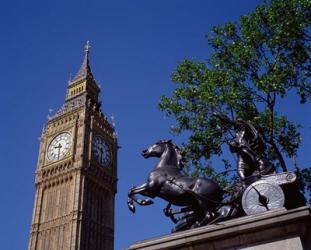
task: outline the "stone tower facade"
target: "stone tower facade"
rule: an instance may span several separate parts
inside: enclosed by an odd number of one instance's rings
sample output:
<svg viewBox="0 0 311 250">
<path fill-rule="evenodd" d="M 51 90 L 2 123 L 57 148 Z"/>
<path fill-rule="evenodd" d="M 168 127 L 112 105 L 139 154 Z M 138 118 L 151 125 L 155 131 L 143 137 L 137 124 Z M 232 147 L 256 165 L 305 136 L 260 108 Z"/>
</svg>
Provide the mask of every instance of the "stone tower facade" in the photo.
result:
<svg viewBox="0 0 311 250">
<path fill-rule="evenodd" d="M 117 177 L 117 152 L 118 148 L 116 134 L 113 125 L 109 123 L 107 119 L 101 110 L 101 103 L 99 99 L 100 89 L 92 74 L 89 62 L 89 43 L 86 44 L 83 64 L 74 79 L 69 81 L 65 102 L 59 111 L 49 118 L 41 137 L 35 183 L 36 189 L 29 245 L 29 250 L 112 250 L 114 239 L 114 199 L 116 191 Z"/>
</svg>

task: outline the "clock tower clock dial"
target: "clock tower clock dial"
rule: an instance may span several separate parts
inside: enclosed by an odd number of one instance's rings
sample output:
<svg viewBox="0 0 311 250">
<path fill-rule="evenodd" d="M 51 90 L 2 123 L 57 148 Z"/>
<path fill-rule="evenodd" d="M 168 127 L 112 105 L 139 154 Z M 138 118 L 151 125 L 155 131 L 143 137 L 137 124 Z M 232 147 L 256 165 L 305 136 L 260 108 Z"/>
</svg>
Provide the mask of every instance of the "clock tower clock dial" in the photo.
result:
<svg viewBox="0 0 311 250">
<path fill-rule="evenodd" d="M 103 137 L 96 135 L 98 136 L 94 136 L 92 146 L 92 152 L 95 159 L 100 165 L 107 167 L 110 165 L 111 161 L 111 149 L 103 138 Z"/>
<path fill-rule="evenodd" d="M 30 237 L 28 250 L 56 249 L 69 250 L 73 249 L 88 250 L 114 250 L 114 200 L 116 191 L 117 175 L 117 152 L 118 146 L 116 133 L 114 127 L 107 119 L 101 110 L 100 89 L 92 74 L 89 61 L 90 44 L 87 43 L 83 62 L 80 69 L 74 78 L 69 81 L 65 101 L 59 111 L 49 117 L 47 123 L 40 139 L 40 145 L 36 177 L 36 191 Z"/>
<path fill-rule="evenodd" d="M 48 147 L 47 154 L 47 159 L 51 161 L 54 161 L 62 159 L 68 152 L 70 150 L 71 144 L 71 137 L 70 133 L 65 132 L 58 135 L 52 140 Z"/>
</svg>

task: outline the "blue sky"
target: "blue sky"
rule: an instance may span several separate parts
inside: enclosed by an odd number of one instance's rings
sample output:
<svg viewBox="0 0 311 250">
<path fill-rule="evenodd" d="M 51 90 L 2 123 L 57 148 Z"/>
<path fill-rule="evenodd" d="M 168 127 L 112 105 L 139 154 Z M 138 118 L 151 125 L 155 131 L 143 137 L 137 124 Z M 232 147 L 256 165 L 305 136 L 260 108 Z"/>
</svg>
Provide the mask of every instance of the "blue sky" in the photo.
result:
<svg viewBox="0 0 311 250">
<path fill-rule="evenodd" d="M 38 141 L 43 125 L 47 120 L 48 109 L 52 108 L 56 111 L 63 103 L 68 80 L 79 68 L 82 61 L 85 40 L 91 40 L 91 66 L 95 77 L 102 86 L 103 111 L 108 117 L 114 114 L 121 148 L 119 152 L 119 174 L 118 193 L 116 197 L 116 220 L 115 249 L 123 249 L 136 241 L 168 233 L 173 225 L 161 214 L 165 203 L 157 199 L 154 205 L 147 207 L 137 207 L 137 213 L 133 216 L 126 207 L 126 195 L 129 187 L 143 183 L 147 175 L 155 163 L 153 159 L 144 160 L 140 155 L 140 151 L 159 139 L 170 138 L 180 144 L 185 138 L 175 138 L 168 131 L 173 121 L 164 118 L 164 114 L 157 110 L 157 105 L 161 96 L 170 94 L 174 86 L 169 79 L 178 62 L 186 58 L 202 61 L 208 57 L 209 49 L 205 36 L 214 25 L 221 24 L 231 20 L 237 20 L 239 16 L 252 10 L 260 1 L 235 0 L 203 1 L 168 0 L 96 1 L 31 1 L 12 1 L 3 2 L 0 12 L 0 38 L 1 58 L 0 62 L 1 82 L 0 101 L 2 113 L 0 127 L 1 134 L 0 147 L 0 160 L 1 170 L 0 193 L 1 197 L 0 210 L 0 234 L 1 250 L 19 250 L 27 248 L 31 220 L 34 195 L 34 179 L 38 150 Z M 308 164 L 307 150 L 310 146 L 310 102 L 301 107 L 295 99 L 290 97 L 287 102 L 281 103 L 280 110 L 287 113 L 291 119 L 304 124 L 302 148 L 299 152 L 299 161 L 302 166 Z"/>
</svg>

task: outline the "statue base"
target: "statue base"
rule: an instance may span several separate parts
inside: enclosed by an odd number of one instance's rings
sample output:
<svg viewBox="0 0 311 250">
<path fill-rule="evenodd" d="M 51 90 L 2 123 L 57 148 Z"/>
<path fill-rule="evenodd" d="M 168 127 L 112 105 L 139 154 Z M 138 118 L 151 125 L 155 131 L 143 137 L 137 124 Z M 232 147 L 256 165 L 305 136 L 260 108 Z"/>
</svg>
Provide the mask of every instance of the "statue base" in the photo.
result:
<svg viewBox="0 0 311 250">
<path fill-rule="evenodd" d="M 311 250 L 311 209 L 307 206 L 296 208 L 297 209 L 287 210 L 284 208 L 270 211 L 256 215 L 247 216 L 207 226 L 175 233 L 160 237 L 137 242 L 129 247 L 129 250 L 137 250 L 141 249 L 148 250 L 164 249 L 195 250 L 216 250 L 221 249 L 234 250 L 280 250 Z"/>
</svg>

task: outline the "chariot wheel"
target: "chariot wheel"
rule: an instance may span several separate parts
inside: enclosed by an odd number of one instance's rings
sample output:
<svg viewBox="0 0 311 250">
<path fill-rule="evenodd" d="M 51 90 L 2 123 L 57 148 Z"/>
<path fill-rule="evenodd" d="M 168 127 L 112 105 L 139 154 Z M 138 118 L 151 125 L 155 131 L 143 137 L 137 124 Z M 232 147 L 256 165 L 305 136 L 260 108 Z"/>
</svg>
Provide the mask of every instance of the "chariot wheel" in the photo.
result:
<svg viewBox="0 0 311 250">
<path fill-rule="evenodd" d="M 247 187 L 243 194 L 242 199 L 242 205 L 243 209 L 247 215 L 252 215 L 261 213 L 275 209 L 283 207 L 285 202 L 285 198 L 284 193 L 281 187 L 277 185 L 264 180 L 260 180 L 253 183 Z"/>
</svg>

